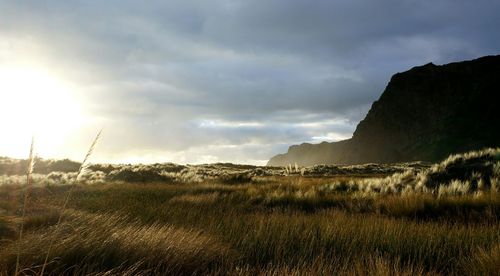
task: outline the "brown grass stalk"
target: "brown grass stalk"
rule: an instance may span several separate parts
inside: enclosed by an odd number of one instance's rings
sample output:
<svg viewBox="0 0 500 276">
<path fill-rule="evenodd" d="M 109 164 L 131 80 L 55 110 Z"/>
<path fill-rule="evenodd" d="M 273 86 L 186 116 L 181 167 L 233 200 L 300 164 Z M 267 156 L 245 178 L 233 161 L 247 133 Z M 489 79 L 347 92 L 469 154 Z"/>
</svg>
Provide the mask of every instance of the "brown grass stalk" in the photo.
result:
<svg viewBox="0 0 500 276">
<path fill-rule="evenodd" d="M 18 239 L 18 247 L 16 261 L 15 275 L 17 276 L 19 272 L 20 254 L 20 244 L 23 234 L 24 223 L 26 210 L 29 197 L 29 193 L 32 185 L 31 180 L 31 175 L 32 175 L 35 162 L 34 153 L 34 137 L 32 137 L 29 156 L 28 161 L 28 165 L 26 173 L 27 180 L 27 184 L 24 193 L 24 197 L 22 210 L 21 221 Z"/>
<path fill-rule="evenodd" d="M 63 204 L 61 207 L 59 215 L 58 220 L 55 226 L 55 232 L 61 223 L 62 217 L 69 201 L 71 194 L 79 179 L 86 169 L 88 165 L 88 161 L 94 150 L 101 135 L 102 131 L 101 129 L 96 136 L 89 149 L 85 157 L 80 166 L 72 186 L 68 191 Z M 53 238 L 49 245 L 42 267 L 40 275 L 43 275 L 48 262 L 49 255 L 53 246 L 54 241 Z"/>
</svg>

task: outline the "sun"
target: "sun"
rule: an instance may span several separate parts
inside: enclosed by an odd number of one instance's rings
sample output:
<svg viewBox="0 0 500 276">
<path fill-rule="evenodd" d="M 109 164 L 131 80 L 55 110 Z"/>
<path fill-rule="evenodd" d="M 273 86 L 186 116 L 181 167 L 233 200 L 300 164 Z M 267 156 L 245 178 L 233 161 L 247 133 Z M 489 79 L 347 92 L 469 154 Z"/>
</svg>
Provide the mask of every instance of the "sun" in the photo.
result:
<svg viewBox="0 0 500 276">
<path fill-rule="evenodd" d="M 26 67 L 0 67 L 0 119 L 2 131 L 0 138 L 0 155 L 15 157 L 25 157 L 32 136 L 34 135 L 37 145 L 38 153 L 44 156 L 56 155 L 60 146 L 82 122 L 83 117 L 82 110 L 82 101 L 78 98 L 74 88 L 71 84 L 43 69 Z"/>
</svg>

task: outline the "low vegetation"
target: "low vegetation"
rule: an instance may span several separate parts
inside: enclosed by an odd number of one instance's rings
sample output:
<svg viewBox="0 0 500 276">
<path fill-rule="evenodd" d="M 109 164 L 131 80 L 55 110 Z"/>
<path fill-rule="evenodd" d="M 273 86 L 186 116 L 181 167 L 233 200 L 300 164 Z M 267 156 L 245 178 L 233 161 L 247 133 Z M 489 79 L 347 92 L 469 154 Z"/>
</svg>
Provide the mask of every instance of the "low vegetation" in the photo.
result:
<svg viewBox="0 0 500 276">
<path fill-rule="evenodd" d="M 275 275 L 329 274 L 346 275 L 496 275 L 500 269 L 500 194 L 498 190 L 500 150 L 490 149 L 450 157 L 441 163 L 432 165 L 417 163 L 386 165 L 296 167 L 290 164 L 287 168 L 242 166 L 227 164 L 184 166 L 172 164 L 141 165 L 92 165 L 77 184 L 71 184 L 74 172 L 53 172 L 35 175 L 27 207 L 22 241 L 17 239 L 24 188 L 21 176 L 4 175 L 0 189 L 0 274 L 10 275 L 14 272 L 17 252 L 20 252 L 21 274 L 39 274 L 50 242 L 55 240 L 45 272 L 55 274 L 132 275 L 161 274 L 190 275 L 194 274 Z M 70 190 L 71 199 L 58 225 L 59 212 Z"/>
</svg>

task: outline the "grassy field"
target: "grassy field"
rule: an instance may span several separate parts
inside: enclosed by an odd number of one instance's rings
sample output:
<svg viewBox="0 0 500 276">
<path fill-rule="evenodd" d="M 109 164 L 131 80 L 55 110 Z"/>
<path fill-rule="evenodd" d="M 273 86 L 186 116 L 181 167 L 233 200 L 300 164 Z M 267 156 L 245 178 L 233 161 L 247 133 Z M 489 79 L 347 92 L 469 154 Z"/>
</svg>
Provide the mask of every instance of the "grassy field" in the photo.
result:
<svg viewBox="0 0 500 276">
<path fill-rule="evenodd" d="M 61 185 L 35 185 L 30 191 L 23 237 L 19 242 L 20 208 L 26 187 L 18 184 L 0 185 L 0 275 L 14 274 L 18 252 L 22 274 L 36 275 L 41 272 L 46 254 L 50 252 L 45 272 L 54 274 L 131 275 L 167 274 L 180 275 L 207 274 L 256 275 L 302 275 L 306 274 L 375 275 L 498 275 L 500 268 L 500 197 L 494 179 L 497 175 L 495 153 L 491 165 L 491 176 L 483 169 L 480 174 L 489 178 L 487 185 L 479 175 L 476 161 L 474 174 L 466 174 L 469 190 L 462 194 L 464 188 L 450 189 L 449 185 L 458 185 L 456 178 L 449 183 L 446 194 L 438 187 L 428 192 L 383 192 L 379 185 L 394 185 L 413 177 L 422 180 L 423 174 L 403 173 L 383 178 L 378 170 L 370 177 L 366 172 L 323 176 L 304 175 L 300 173 L 243 178 L 225 178 L 181 183 L 169 181 L 111 181 L 95 184 Z M 452 159 L 426 169 L 427 181 L 450 164 L 457 164 L 457 160 Z M 69 202 L 58 224 L 62 206 L 69 194 Z M 371 185 L 369 194 L 362 186 Z"/>
</svg>

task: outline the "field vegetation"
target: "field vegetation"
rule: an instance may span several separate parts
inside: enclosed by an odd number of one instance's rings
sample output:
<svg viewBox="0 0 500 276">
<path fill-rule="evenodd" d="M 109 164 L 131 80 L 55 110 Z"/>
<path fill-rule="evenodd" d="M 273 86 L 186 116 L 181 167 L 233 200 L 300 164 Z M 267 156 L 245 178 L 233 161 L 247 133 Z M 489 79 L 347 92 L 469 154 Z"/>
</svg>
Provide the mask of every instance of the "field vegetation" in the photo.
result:
<svg viewBox="0 0 500 276">
<path fill-rule="evenodd" d="M 77 179 L 78 165 L 72 170 L 35 172 L 31 187 L 26 186 L 26 176 L 11 169 L 0 178 L 0 275 L 14 275 L 18 255 L 20 274 L 30 275 L 47 274 L 136 275 L 162 274 L 183 275 L 203 274 L 264 275 L 497 275 L 500 270 L 500 148 L 486 150 L 451 156 L 439 164 L 411 163 L 383 165 L 338 166 L 326 165 L 303 168 L 291 164 L 285 168 L 222 164 L 190 166 L 170 164 L 138 165 L 92 165 Z M 23 172 L 22 161 L 3 158 L 3 167 L 16 166 Z M 25 218 L 21 214 L 26 192 L 28 196 Z M 20 223 L 23 222 L 24 234 L 19 240 Z"/>
</svg>

